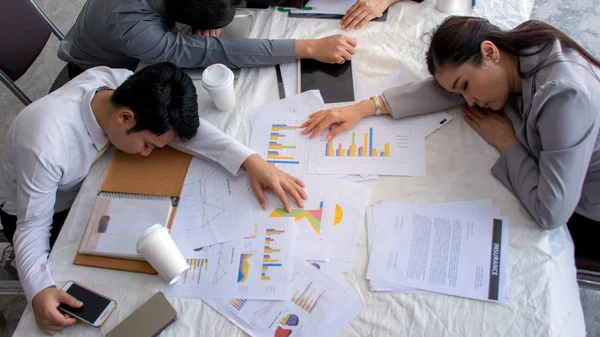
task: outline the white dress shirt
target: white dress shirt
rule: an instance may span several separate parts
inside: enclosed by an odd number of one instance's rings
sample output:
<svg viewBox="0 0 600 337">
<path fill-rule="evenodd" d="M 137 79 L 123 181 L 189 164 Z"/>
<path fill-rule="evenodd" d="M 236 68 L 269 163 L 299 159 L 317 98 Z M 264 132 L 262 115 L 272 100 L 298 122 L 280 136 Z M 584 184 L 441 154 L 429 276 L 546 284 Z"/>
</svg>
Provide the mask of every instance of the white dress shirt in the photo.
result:
<svg viewBox="0 0 600 337">
<path fill-rule="evenodd" d="M 58 90 L 38 100 L 25 108 L 14 120 L 5 139 L 3 154 L 0 160 L 0 205 L 4 204 L 2 211 L 17 216 L 17 228 L 13 239 L 16 256 L 17 269 L 27 298 L 30 302 L 38 292 L 54 284 L 48 262 L 50 230 L 53 214 L 68 209 L 72 204 L 98 153 L 109 140 L 99 125 L 91 109 L 91 101 L 97 89 L 104 87 L 116 88 L 131 75 L 132 71 L 103 67 L 96 67 L 85 72 Z M 170 145 L 179 150 L 217 162 L 233 174 L 237 174 L 244 160 L 254 152 L 202 119 L 196 137 L 184 143 L 176 140 Z"/>
</svg>

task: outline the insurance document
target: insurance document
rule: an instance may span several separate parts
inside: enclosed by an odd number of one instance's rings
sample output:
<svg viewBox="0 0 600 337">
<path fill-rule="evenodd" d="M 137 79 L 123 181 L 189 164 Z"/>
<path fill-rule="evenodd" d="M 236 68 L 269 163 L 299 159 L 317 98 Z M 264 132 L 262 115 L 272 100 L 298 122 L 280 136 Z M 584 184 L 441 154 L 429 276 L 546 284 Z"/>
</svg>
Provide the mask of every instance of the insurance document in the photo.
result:
<svg viewBox="0 0 600 337">
<path fill-rule="evenodd" d="M 507 283 L 508 221 L 505 219 L 453 211 L 437 207 L 405 204 L 407 205 L 394 205 L 394 210 L 380 213 L 372 248 L 367 275 L 367 279 L 435 292 L 483 300 L 502 301 L 506 299 Z"/>
</svg>

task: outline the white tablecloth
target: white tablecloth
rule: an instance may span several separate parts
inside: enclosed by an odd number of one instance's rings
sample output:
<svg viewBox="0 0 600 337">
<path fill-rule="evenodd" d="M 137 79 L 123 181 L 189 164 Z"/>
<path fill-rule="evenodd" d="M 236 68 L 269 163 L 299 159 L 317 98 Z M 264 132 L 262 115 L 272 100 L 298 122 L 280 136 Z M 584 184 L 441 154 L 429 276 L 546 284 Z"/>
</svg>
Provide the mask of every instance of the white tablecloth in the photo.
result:
<svg viewBox="0 0 600 337">
<path fill-rule="evenodd" d="M 373 186 L 371 204 L 384 200 L 399 200 L 415 203 L 432 203 L 491 198 L 502 214 L 510 219 L 510 299 L 505 305 L 441 295 L 414 295 L 370 292 L 365 277 L 367 262 L 366 229 L 361 236 L 352 272 L 345 277 L 360 295 L 364 309 L 342 332 L 341 336 L 361 337 L 370 336 L 585 336 L 585 330 L 574 265 L 572 242 L 565 228 L 549 232 L 540 230 L 517 199 L 488 172 L 499 155 L 462 121 L 459 110 L 450 111 L 453 121 L 426 139 L 427 173 L 425 177 L 384 177 L 368 183 Z M 69 280 L 78 281 L 116 300 L 118 307 L 99 330 L 80 323 L 59 334 L 70 336 L 101 336 L 110 330 L 156 292 L 165 288 L 158 276 L 76 266 L 72 262 L 94 203 L 95 196 L 110 160 L 109 152 L 92 169 L 72 209 L 50 257 L 52 272 L 59 287 Z M 424 54 L 427 47 L 421 36 L 447 17 L 435 9 L 433 1 L 428 0 L 421 4 L 405 1 L 391 7 L 387 23 L 370 23 L 363 30 L 349 33 L 358 38 L 358 75 L 363 88 L 398 69 L 417 78 L 426 76 Z M 247 143 L 250 133 L 247 109 L 279 98 L 274 67 L 243 70 L 235 86 L 238 99 L 235 113 L 219 113 L 212 105 L 205 90 L 196 81 L 201 107 L 201 115 L 229 134 Z M 198 299 L 170 298 L 179 314 L 178 320 L 164 332 L 161 336 L 246 336 L 238 328 Z M 256 21 L 251 37 L 290 38 L 322 37 L 340 32 L 338 20 L 288 19 L 284 13 L 272 11 L 254 12 Z M 473 15 L 483 16 L 504 28 L 510 28 L 528 19 L 534 0 L 479 0 Z M 36 325 L 32 309 L 27 306 L 14 336 L 34 336 L 43 335 Z"/>
</svg>

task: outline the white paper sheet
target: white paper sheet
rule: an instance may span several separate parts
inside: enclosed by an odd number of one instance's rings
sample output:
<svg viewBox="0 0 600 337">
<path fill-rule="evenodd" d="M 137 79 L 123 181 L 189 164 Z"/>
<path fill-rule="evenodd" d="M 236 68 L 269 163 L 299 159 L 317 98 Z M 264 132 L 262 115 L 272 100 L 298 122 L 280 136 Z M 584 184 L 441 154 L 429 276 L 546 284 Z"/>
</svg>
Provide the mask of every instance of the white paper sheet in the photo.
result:
<svg viewBox="0 0 600 337">
<path fill-rule="evenodd" d="M 285 97 L 288 98 L 297 95 L 299 92 L 298 81 L 299 71 L 298 67 L 299 63 L 297 62 L 293 62 L 291 63 L 287 63 L 279 65 L 282 77 L 283 86 L 284 86 Z"/>
<path fill-rule="evenodd" d="M 330 259 L 332 252 L 332 245 L 330 242 L 322 241 L 313 241 L 297 239 L 294 250 L 294 256 L 303 260 L 310 260 L 322 262 L 326 262 Z"/>
<path fill-rule="evenodd" d="M 309 146 L 309 140 L 307 136 L 301 134 L 302 129 L 298 127 L 304 122 L 309 114 L 323 108 L 323 101 L 318 91 L 309 91 L 304 93 L 254 108 L 249 112 L 253 127 L 250 143 L 250 147 L 259 153 L 267 162 L 272 163 L 280 169 L 301 179 L 305 177 L 307 170 L 307 162 Z"/>
<path fill-rule="evenodd" d="M 288 219 L 279 219 L 255 217 L 254 233 L 250 236 L 240 240 L 227 242 L 203 248 L 192 257 L 188 257 L 188 262 L 192 267 L 183 278 L 175 284 L 165 286 L 165 292 L 166 296 L 183 297 L 222 298 L 242 297 L 248 299 L 285 299 L 287 295 L 289 277 L 293 269 L 293 257 L 295 233 L 295 227 Z"/>
<path fill-rule="evenodd" d="M 405 121 L 382 117 L 376 118 L 366 118 L 358 122 L 353 129 L 342 133 L 330 141 L 325 138 L 328 130 L 323 131 L 322 134 L 310 140 L 310 145 L 308 167 L 308 174 L 365 174 L 415 176 L 425 176 L 425 151 L 424 138 L 421 132 L 413 129 L 411 124 Z"/>
<path fill-rule="evenodd" d="M 352 262 L 361 227 L 359 225 L 364 218 L 364 214 L 371 192 L 370 186 L 361 184 L 340 181 L 323 176 L 311 176 L 305 180 L 306 187 L 305 191 L 308 197 L 305 201 L 304 209 L 293 208 L 289 213 L 279 207 L 271 207 L 266 212 L 270 217 L 279 218 L 283 217 L 293 219 L 296 224 L 296 237 L 301 240 L 331 243 L 332 247 L 331 257 L 345 261 Z M 269 205 L 275 205 L 278 201 L 272 193 L 268 193 Z"/>
<path fill-rule="evenodd" d="M 184 256 L 188 256 L 194 249 L 227 241 L 236 240 L 251 234 L 253 230 L 252 213 L 260 209 L 250 188 L 248 178 L 244 175 L 235 178 L 218 164 L 194 157 L 191 163 L 185 180 L 180 199 L 171 230 L 171 235 Z"/>
<path fill-rule="evenodd" d="M 362 308 L 360 301 L 352 288 L 345 283 L 341 283 L 303 261 L 296 258 L 294 265 L 295 270 L 290 280 L 290 293 L 286 301 L 254 301 L 242 299 L 219 300 L 213 299 L 206 301 L 209 305 L 241 328 L 247 333 L 255 337 L 263 337 L 282 336 L 291 337 L 304 336 L 308 337 L 319 336 L 336 336 Z"/>
<path fill-rule="evenodd" d="M 478 200 L 469 201 L 428 204 L 427 206 L 450 210 L 467 214 L 475 214 L 479 216 L 485 216 L 500 217 L 500 211 L 493 206 L 492 200 L 488 199 Z M 394 201 L 385 201 L 366 209 L 367 210 L 368 250 L 371 253 L 378 221 L 382 209 L 391 209 L 395 207 L 391 205 L 410 205 L 405 203 Z M 399 286 L 391 282 L 371 280 L 370 285 L 371 291 L 388 291 L 406 293 L 435 293 L 429 291 L 417 289 L 405 286 Z"/>
<path fill-rule="evenodd" d="M 395 212 L 385 211 L 380 214 L 370 258 L 367 279 L 390 282 L 400 285 L 426 290 L 484 300 L 504 301 L 506 297 L 507 242 L 508 223 L 506 219 L 495 220 L 490 216 L 485 217 L 469 215 L 437 207 L 394 204 Z"/>
</svg>

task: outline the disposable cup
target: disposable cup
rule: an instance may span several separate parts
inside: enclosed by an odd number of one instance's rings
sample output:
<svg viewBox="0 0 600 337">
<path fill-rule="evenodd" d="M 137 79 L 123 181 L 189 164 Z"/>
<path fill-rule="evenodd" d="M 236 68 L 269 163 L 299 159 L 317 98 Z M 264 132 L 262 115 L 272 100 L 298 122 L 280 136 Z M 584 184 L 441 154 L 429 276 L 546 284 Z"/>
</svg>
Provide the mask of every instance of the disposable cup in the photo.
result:
<svg viewBox="0 0 600 337">
<path fill-rule="evenodd" d="M 452 13 L 455 9 L 457 4 L 457 0 L 437 0 L 436 3 L 436 7 L 440 12 L 447 13 Z"/>
<path fill-rule="evenodd" d="M 234 89 L 234 75 L 232 71 L 223 64 L 213 64 L 205 69 L 202 75 L 202 79 L 203 87 L 207 90 L 217 109 L 224 111 L 230 111 L 235 107 L 236 99 Z"/>
<path fill-rule="evenodd" d="M 160 224 L 155 224 L 146 230 L 138 239 L 136 245 L 137 252 L 143 256 L 146 261 L 150 263 L 163 279 L 170 284 L 177 282 L 187 271 L 190 267 L 177 247 L 167 229 Z"/>
</svg>

